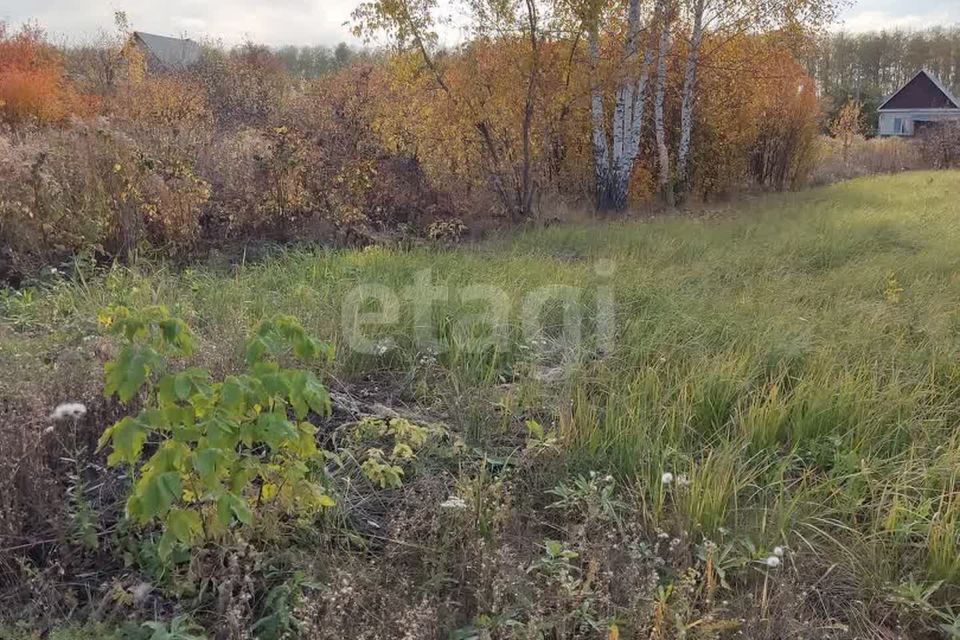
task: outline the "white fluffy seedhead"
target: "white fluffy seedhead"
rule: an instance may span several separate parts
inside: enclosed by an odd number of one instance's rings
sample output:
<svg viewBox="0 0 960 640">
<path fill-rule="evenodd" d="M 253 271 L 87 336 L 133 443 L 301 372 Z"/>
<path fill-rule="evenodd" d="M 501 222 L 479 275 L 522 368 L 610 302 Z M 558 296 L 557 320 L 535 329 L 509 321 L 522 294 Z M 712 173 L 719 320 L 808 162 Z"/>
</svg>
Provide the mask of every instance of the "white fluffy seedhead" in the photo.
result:
<svg viewBox="0 0 960 640">
<path fill-rule="evenodd" d="M 52 413 L 50 418 L 55 421 L 61 421 L 67 419 L 78 419 L 86 415 L 87 409 L 85 405 L 81 403 L 64 403 L 57 406 Z"/>
</svg>

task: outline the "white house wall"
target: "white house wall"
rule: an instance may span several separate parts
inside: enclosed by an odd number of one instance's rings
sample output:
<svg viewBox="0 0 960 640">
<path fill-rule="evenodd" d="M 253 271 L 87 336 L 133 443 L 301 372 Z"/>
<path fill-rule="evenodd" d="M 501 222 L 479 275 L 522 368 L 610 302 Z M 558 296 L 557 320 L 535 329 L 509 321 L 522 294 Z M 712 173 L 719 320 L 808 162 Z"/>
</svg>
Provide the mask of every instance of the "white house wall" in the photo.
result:
<svg viewBox="0 0 960 640">
<path fill-rule="evenodd" d="M 956 109 L 892 109 L 881 111 L 879 115 L 878 128 L 879 135 L 913 135 L 915 130 L 914 122 L 918 121 L 923 122 L 956 120 L 960 120 L 960 110 Z M 894 124 L 896 119 L 902 119 L 904 123 L 904 129 L 902 133 L 895 130 Z"/>
</svg>

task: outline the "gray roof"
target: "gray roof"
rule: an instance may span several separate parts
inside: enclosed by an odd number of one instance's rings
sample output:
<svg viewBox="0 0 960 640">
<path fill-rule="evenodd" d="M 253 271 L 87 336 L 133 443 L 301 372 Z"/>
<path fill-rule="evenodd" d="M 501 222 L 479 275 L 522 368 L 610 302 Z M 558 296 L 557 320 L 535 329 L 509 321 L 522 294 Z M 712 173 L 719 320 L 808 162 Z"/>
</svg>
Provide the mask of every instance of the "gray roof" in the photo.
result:
<svg viewBox="0 0 960 640">
<path fill-rule="evenodd" d="M 200 45 L 194 40 L 174 38 L 146 33 L 138 31 L 133 34 L 135 38 L 141 42 L 148 52 L 158 63 L 169 69 L 178 69 L 187 67 L 194 64 L 200 60 L 202 51 Z"/>
</svg>

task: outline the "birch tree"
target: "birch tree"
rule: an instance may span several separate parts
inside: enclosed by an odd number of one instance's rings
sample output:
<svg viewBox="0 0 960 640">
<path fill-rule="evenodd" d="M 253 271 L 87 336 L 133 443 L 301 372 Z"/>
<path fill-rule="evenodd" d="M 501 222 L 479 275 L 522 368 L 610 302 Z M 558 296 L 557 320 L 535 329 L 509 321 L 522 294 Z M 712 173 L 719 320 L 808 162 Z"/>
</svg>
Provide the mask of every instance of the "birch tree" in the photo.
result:
<svg viewBox="0 0 960 640">
<path fill-rule="evenodd" d="M 665 203 L 671 207 L 675 204 L 674 200 L 673 179 L 671 172 L 670 154 L 666 139 L 664 108 L 667 67 L 667 57 L 669 53 L 671 30 L 674 13 L 674 8 L 672 0 L 658 0 L 659 33 L 658 42 L 656 85 L 654 99 L 654 124 L 657 152 L 658 174 L 658 185 Z"/>
<path fill-rule="evenodd" d="M 677 154 L 677 177 L 682 195 L 687 191 L 689 179 L 688 170 L 688 164 L 693 124 L 694 93 L 695 89 L 700 50 L 703 38 L 703 22 L 706 0 L 692 0 L 691 7 L 692 29 L 691 36 L 684 68 L 680 118 L 680 135 Z"/>
<path fill-rule="evenodd" d="M 604 95 L 599 76 L 601 50 L 600 29 L 604 9 L 602 5 L 588 4 L 583 20 L 588 32 L 588 53 L 591 71 L 591 108 L 592 136 L 596 189 L 596 206 L 600 211 L 621 210 L 626 207 L 630 181 L 639 152 L 644 120 L 648 85 L 653 52 L 651 45 L 646 43 L 641 61 L 640 48 L 643 34 L 640 0 L 628 0 L 626 30 L 621 63 L 623 69 L 615 93 L 614 109 L 608 132 Z"/>
<path fill-rule="evenodd" d="M 681 198 L 685 197 L 691 188 L 690 157 L 696 118 L 695 109 L 697 98 L 698 76 L 702 63 L 720 50 L 737 35 L 778 28 L 786 28 L 802 32 L 816 29 L 832 21 L 836 14 L 838 0 L 685 0 L 683 7 L 685 11 L 684 20 L 689 28 L 681 98 L 679 139 L 677 144 L 676 183 L 679 187 Z M 704 36 L 708 32 L 715 36 L 715 43 L 711 51 L 703 52 Z"/>
</svg>

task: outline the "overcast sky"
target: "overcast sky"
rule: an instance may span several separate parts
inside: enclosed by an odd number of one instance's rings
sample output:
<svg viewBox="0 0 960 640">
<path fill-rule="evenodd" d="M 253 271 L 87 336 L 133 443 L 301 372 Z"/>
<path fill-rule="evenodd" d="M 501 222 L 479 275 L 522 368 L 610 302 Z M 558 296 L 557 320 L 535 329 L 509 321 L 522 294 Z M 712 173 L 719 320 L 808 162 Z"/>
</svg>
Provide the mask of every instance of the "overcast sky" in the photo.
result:
<svg viewBox="0 0 960 640">
<path fill-rule="evenodd" d="M 272 45 L 291 44 L 335 44 L 342 41 L 354 42 L 344 24 L 358 0 L 0 0 L 0 17 L 15 27 L 28 20 L 37 21 L 55 39 L 77 40 L 95 37 L 99 29 L 113 30 L 113 11 L 120 9 L 126 11 L 133 28 L 157 34 L 219 39 L 229 45 L 248 39 Z M 854 0 L 854 4 L 843 12 L 843 27 L 853 32 L 898 26 L 919 28 L 927 26 L 960 23 L 960 0 Z"/>
</svg>

